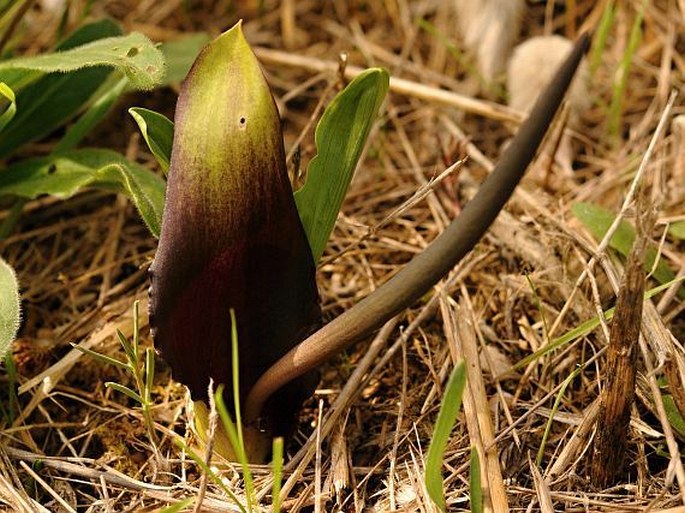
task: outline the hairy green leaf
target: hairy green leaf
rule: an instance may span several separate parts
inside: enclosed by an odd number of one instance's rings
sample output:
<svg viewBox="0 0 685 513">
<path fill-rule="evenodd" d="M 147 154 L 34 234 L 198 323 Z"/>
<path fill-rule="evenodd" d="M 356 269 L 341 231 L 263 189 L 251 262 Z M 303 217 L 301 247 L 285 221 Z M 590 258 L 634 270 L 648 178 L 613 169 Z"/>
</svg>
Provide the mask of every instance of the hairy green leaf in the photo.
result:
<svg viewBox="0 0 685 513">
<path fill-rule="evenodd" d="M 31 70 L 0 70 L 0 77 L 15 90 L 18 113 L 8 125 L 0 138 L 0 158 L 14 152 L 24 144 L 49 134 L 78 113 L 107 79 L 112 69 L 101 67 L 77 70 L 70 73 L 54 73 L 46 75 Z M 109 20 L 86 25 L 78 29 L 56 48 L 60 51 L 66 51 L 94 40 L 108 37 L 121 32 L 118 26 Z M 12 71 L 19 72 L 18 82 L 12 82 Z M 27 80 L 31 85 L 26 85 Z"/>
<path fill-rule="evenodd" d="M 0 173 L 0 196 L 11 195 L 29 199 L 48 194 L 65 199 L 75 194 L 85 187 L 96 187 L 128 194 L 132 199 L 143 219 L 153 235 L 158 236 L 161 224 L 161 219 L 164 203 L 164 181 L 155 174 L 139 165 L 129 161 L 116 152 L 102 149 L 83 149 L 45 157 L 29 159 L 15 163 Z"/>
<path fill-rule="evenodd" d="M 14 271 L 10 265 L 0 258 L 0 359 L 3 359 L 15 337 L 19 327 L 20 315 L 20 303 L 19 288 Z"/>
<path fill-rule="evenodd" d="M 174 130 L 173 122 L 163 115 L 154 111 L 143 108 L 133 107 L 128 111 L 137 123 L 147 145 L 159 163 L 165 174 L 168 172 L 172 147 Z"/>
<path fill-rule="evenodd" d="M 309 162 L 305 185 L 295 193 L 295 199 L 300 217 L 305 229 L 315 263 L 322 255 L 369 134 L 389 86 L 389 75 L 384 69 L 372 68 L 359 75 L 340 93 L 334 99 L 326 109 L 316 129 L 315 136 L 317 155 Z"/>
<path fill-rule="evenodd" d="M 150 89 L 162 81 L 165 71 L 164 59 L 160 50 L 145 36 L 139 33 L 132 33 L 125 36 L 110 37 L 91 42 L 65 51 L 50 53 L 27 57 L 20 57 L 0 62 L 0 77 L 5 70 L 18 69 L 36 71 L 44 73 L 52 73 L 56 72 L 67 73 L 86 68 L 102 66 L 112 67 L 122 71 L 136 88 L 143 89 Z"/>
</svg>

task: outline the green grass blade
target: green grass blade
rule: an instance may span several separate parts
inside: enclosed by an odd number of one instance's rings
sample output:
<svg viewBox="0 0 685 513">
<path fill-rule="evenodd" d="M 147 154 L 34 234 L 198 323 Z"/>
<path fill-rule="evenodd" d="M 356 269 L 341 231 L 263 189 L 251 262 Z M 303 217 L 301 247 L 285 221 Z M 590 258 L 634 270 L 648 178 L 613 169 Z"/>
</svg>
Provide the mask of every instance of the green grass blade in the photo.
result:
<svg viewBox="0 0 685 513">
<path fill-rule="evenodd" d="M 513 365 L 512 370 L 516 370 L 526 366 L 532 362 L 553 351 L 579 338 L 588 334 L 601 324 L 599 318 L 596 316 L 591 319 L 580 324 L 580 325 L 561 336 L 553 340 L 548 344 Z M 649 290 L 644 295 L 645 300 L 649 299 L 668 288 L 674 283 L 680 282 L 685 280 L 685 276 L 683 276 Z M 610 321 L 613 317 L 615 309 L 612 307 L 603 313 L 605 319 Z"/>
<path fill-rule="evenodd" d="M 609 33 L 610 30 L 613 24 L 615 12 L 614 1 L 610 0 L 606 4 L 596 31 L 592 47 L 592 51 L 590 61 L 591 76 L 594 76 L 602 61 L 605 54 L 604 51 Z"/>
<path fill-rule="evenodd" d="M 633 59 L 642 38 L 642 23 L 644 16 L 645 7 L 647 2 L 643 0 L 639 8 L 632 27 L 627 46 L 622 57 L 619 67 L 614 78 L 612 97 L 608 115 L 608 132 L 614 141 L 618 141 L 624 100 Z"/>
<path fill-rule="evenodd" d="M 459 360 L 450 375 L 438 415 L 429 447 L 425 467 L 425 481 L 428 494 L 441 511 L 445 512 L 446 508 L 442 477 L 442 467 L 444 455 L 449 438 L 461 406 L 463 393 L 466 383 L 466 368 L 464 360 Z"/>
<path fill-rule="evenodd" d="M 579 366 L 565 379 L 557 394 L 547 422 L 536 458 L 536 465 L 540 468 L 544 452 L 545 446 L 550 433 L 553 421 L 567 387 L 578 375 L 582 371 L 583 367 Z"/>
<path fill-rule="evenodd" d="M 596 239 L 601 240 L 615 220 L 615 214 L 599 206 L 584 202 L 577 202 L 572 207 L 572 211 L 575 217 L 580 220 Z M 629 254 L 636 237 L 636 230 L 627 222 L 622 220 L 611 239 L 609 244 L 611 248 L 617 251 L 623 256 L 627 258 Z M 654 245 L 650 245 L 643 266 L 646 272 L 653 272 L 653 276 L 660 284 L 670 282 L 675 278 L 675 274 L 665 262 L 660 260 L 654 268 L 658 254 L 657 249 Z M 685 298 L 685 287 L 679 291 L 679 297 Z"/>
<path fill-rule="evenodd" d="M 19 327 L 20 319 L 20 303 L 19 288 L 15 273 L 10 265 L 0 258 L 0 359 L 4 358 L 14 340 Z"/>
<path fill-rule="evenodd" d="M 99 361 L 104 364 L 114 366 L 126 370 L 130 370 L 129 364 L 108 356 L 91 350 L 73 343 L 69 344 L 75 349 Z"/>
<path fill-rule="evenodd" d="M 283 462 L 284 442 L 282 437 L 278 437 L 273 440 L 272 449 L 272 470 L 273 474 L 272 495 L 272 513 L 280 513 L 280 496 L 282 480 Z"/>
<path fill-rule="evenodd" d="M 116 329 L 116 334 L 121 346 L 124 350 L 130 363 L 133 368 L 136 368 L 138 364 L 138 357 L 137 352 L 131 343 L 123 333 L 118 329 Z"/>
<path fill-rule="evenodd" d="M 232 375 L 233 380 L 232 387 L 236 420 L 236 425 L 239 445 L 244 455 L 244 441 L 242 429 L 241 416 L 239 377 L 239 372 L 240 368 L 239 363 L 239 350 L 237 328 L 237 323 L 235 315 L 235 311 L 231 308 L 230 311 L 231 325 Z"/>
<path fill-rule="evenodd" d="M 469 477 L 470 499 L 470 507 L 471 513 L 482 513 L 484 510 L 483 495 L 481 480 L 481 468 L 480 459 L 476 447 L 472 447 L 470 457 L 470 472 Z"/>
<path fill-rule="evenodd" d="M 140 329 L 139 314 L 139 309 L 140 301 L 136 299 L 133 304 L 133 324 L 132 345 L 132 349 L 135 356 L 136 361 L 138 360 L 139 346 L 140 339 L 139 334 Z"/>
<path fill-rule="evenodd" d="M 195 501 L 195 497 L 190 497 L 161 509 L 158 513 L 177 513 L 182 511 L 187 508 Z"/>
<path fill-rule="evenodd" d="M 109 37 L 92 42 L 64 51 L 11 59 L 0 62 L 0 72 L 7 70 L 16 69 L 36 71 L 44 73 L 68 73 L 86 68 L 107 66 L 117 69 L 124 73 L 134 87 L 141 89 L 150 89 L 162 81 L 165 71 L 164 57 L 160 50 L 145 36 L 139 33 L 132 33 L 125 36 Z"/>
<path fill-rule="evenodd" d="M 151 404 L 151 392 L 153 387 L 154 379 L 155 366 L 154 357 L 154 349 L 151 347 L 147 347 L 145 353 L 145 384 L 144 397 L 146 404 Z"/>
<path fill-rule="evenodd" d="M 237 326 L 235 311 L 230 308 L 231 328 L 232 370 L 233 381 L 232 388 L 236 420 L 235 424 L 232 423 L 229 415 L 224 403 L 223 398 L 222 387 L 219 386 L 215 398 L 215 403 L 234 450 L 242 469 L 243 478 L 245 485 L 248 511 L 252 511 L 255 499 L 253 477 L 249 467 L 249 463 L 245 447 L 242 426 L 239 379 L 239 352 Z"/>
<path fill-rule="evenodd" d="M 174 131 L 174 124 L 167 117 L 154 111 L 143 108 L 134 107 L 129 109 L 130 114 L 136 122 L 147 145 L 161 166 L 164 173 L 167 174 L 169 167 L 171 155 Z"/>
<path fill-rule="evenodd" d="M 13 90 L 4 82 L 0 82 L 0 96 L 4 98 L 9 103 L 0 115 L 0 133 L 14 117 L 17 111 L 16 104 L 16 98 Z"/>
<path fill-rule="evenodd" d="M 239 509 L 241 513 L 248 513 L 244 506 L 233 492 L 228 488 L 224 482 L 205 462 L 199 455 L 180 439 L 176 439 L 177 445 L 202 469 L 212 481 L 216 485 L 234 502 Z"/>
<path fill-rule="evenodd" d="M 161 178 L 139 165 L 129 161 L 116 152 L 102 149 L 81 149 L 57 155 L 24 160 L 9 166 L 0 175 L 0 196 L 11 195 L 29 199 L 48 194 L 63 199 L 70 197 L 86 187 L 93 187 L 125 193 L 131 198 L 152 234 L 158 237 L 164 203 L 165 183 Z"/>
<path fill-rule="evenodd" d="M 354 79 L 342 92 L 337 95 L 326 109 L 316 129 L 315 136 L 317 155 L 309 162 L 305 185 L 295 193 L 295 201 L 316 263 L 321 257 L 338 215 L 341 206 L 372 126 L 389 87 L 389 77 L 387 71 L 379 68 L 373 68 L 364 72 Z"/>
<path fill-rule="evenodd" d="M 54 149 L 54 152 L 63 152 L 74 149 L 105 117 L 112 109 L 128 83 L 128 79 L 122 78 L 96 99 L 91 107 L 69 128 L 67 132 Z"/>
<path fill-rule="evenodd" d="M 245 457 L 245 447 L 240 445 L 237 428 L 230 415 L 224 401 L 223 394 L 224 386 L 222 384 L 217 387 L 215 394 L 215 402 L 216 408 L 225 430 L 234 453 L 240 463 Z"/>
<path fill-rule="evenodd" d="M 143 403 L 143 398 L 139 394 L 127 387 L 115 382 L 106 382 L 105 386 L 121 393 L 132 399 L 142 406 Z"/>
</svg>

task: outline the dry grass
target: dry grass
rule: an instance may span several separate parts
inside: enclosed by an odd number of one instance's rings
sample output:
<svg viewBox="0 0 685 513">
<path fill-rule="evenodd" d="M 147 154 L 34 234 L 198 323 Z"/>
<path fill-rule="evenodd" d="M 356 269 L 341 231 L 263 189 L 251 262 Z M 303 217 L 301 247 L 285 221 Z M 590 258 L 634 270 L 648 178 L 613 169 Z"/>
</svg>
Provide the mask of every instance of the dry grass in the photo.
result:
<svg viewBox="0 0 685 513">
<path fill-rule="evenodd" d="M 685 7 L 681 1 L 647 1 L 643 38 L 632 63 L 618 141 L 609 138 L 605 120 L 614 78 L 640 1 L 618 1 L 616 20 L 590 89 L 593 103 L 572 135 L 577 151 L 574 176 L 565 176 L 543 156 L 480 245 L 425 298 L 381 331 L 375 341 L 340 356 L 323 370 L 320 388 L 304 409 L 286 470 L 283 507 L 289 511 L 434 511 L 422 483 L 423 463 L 443 387 L 456 357 L 465 356 L 470 365 L 464 412 L 447 449 L 444 468 L 447 502 L 452 511 L 468 511 L 468 460 L 471 445 L 478 447 L 492 511 L 684 511 L 685 475 L 678 453 L 685 441 L 664 419 L 659 396 L 664 361 L 675 360 L 680 382 L 668 384 L 683 389 L 685 324 L 682 303 L 673 287 L 645 304 L 637 383 L 625 471 L 617 486 L 600 491 L 587 479 L 598 395 L 603 385 L 608 326 L 604 325 L 522 368 L 511 370 L 515 363 L 614 303 L 622 262 L 597 244 L 569 211 L 575 201 L 591 201 L 618 213 L 672 90 L 684 90 Z M 146 296 L 146 272 L 156 245 L 126 200 L 87 192 L 66 203 L 46 199 L 30 203 L 17 232 L 1 244 L 2 255 L 17 269 L 24 300 L 24 323 L 14 351 L 19 373 L 20 410 L 15 422 L 1 430 L 0 501 L 7 511 L 152 511 L 198 492 L 200 473 L 175 445 L 174 438 L 191 436 L 186 428 L 184 391 L 159 360 L 154 399 L 161 458 L 155 458 L 146 436 L 142 414 L 122 396 L 103 387 L 105 380 L 129 384 L 130 377 L 72 350 L 69 341 L 121 357 L 114 329 L 130 334 L 132 302 Z M 258 16 L 242 5 L 246 36 L 260 51 L 283 113 L 288 149 L 300 136 L 303 163 L 313 154 L 310 117 L 323 94 L 332 94 L 339 52 L 349 52 L 348 76 L 358 67 L 385 65 L 396 80 L 318 272 L 325 316 L 329 320 L 371 292 L 438 235 L 490 169 L 517 118 L 498 97 L 479 93 L 479 84 L 439 39 L 419 28 L 417 20 L 424 17 L 460 49 L 455 12 L 441 1 L 336 2 L 265 2 L 265 12 Z M 681 128 L 659 138 L 641 181 L 659 215 L 652 238 L 660 244 L 661 258 L 681 276 L 684 271 L 683 243 L 663 234 L 667 223 L 685 218 L 685 142 Z M 197 1 L 187 13 L 181 1 L 97 0 L 91 16 L 108 14 L 157 40 L 171 39 L 186 31 L 207 30 L 214 34 L 230 26 L 239 16 L 221 2 Z M 576 0 L 555 7 L 553 2 L 529 4 L 521 32 L 527 36 L 553 32 L 574 37 L 581 26 L 593 27 L 604 3 Z M 121 108 L 88 142 L 117 148 L 140 162 L 153 165 L 124 110 L 134 103 L 173 113 L 174 93 L 163 91 L 127 98 Z M 28 52 L 38 51 L 53 41 L 59 21 L 35 11 L 25 31 Z M 537 467 L 535 461 L 558 389 L 579 364 L 585 367 L 566 387 Z M 235 511 L 235 507 L 210 484 L 202 511 Z M 415 192 L 465 154 L 469 162 L 429 186 L 433 190 L 416 201 Z M 270 469 L 256 468 L 257 488 L 265 506 L 269 503 Z M 238 469 L 228 468 L 224 476 L 239 495 L 241 484 Z M 73 1 L 69 21 L 74 23 L 86 2 Z M 671 115 L 685 115 L 685 99 L 678 97 Z M 629 202 L 625 217 L 635 217 L 634 202 Z M 29 153 L 45 153 L 46 146 L 33 146 Z M 143 339 L 150 344 L 145 317 Z M 3 373 L 2 401 L 8 390 Z"/>
</svg>

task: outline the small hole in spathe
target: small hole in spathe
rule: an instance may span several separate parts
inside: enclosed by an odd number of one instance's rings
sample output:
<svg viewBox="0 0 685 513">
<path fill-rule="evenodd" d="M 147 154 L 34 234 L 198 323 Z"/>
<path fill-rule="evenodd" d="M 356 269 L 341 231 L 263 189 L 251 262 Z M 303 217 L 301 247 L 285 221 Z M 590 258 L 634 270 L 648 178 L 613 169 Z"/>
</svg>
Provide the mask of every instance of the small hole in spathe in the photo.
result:
<svg viewBox="0 0 685 513">
<path fill-rule="evenodd" d="M 140 52 L 139 48 L 135 47 L 131 47 L 128 51 L 126 55 L 127 57 L 131 58 L 135 56 Z"/>
</svg>

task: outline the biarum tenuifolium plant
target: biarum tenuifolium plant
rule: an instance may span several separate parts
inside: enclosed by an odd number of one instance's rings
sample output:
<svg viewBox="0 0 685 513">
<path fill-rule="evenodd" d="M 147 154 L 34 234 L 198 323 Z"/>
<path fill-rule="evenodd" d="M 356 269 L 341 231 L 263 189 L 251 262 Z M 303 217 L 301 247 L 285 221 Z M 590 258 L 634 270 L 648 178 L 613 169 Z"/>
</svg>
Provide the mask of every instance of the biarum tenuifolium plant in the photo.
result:
<svg viewBox="0 0 685 513">
<path fill-rule="evenodd" d="M 163 161 L 165 143 L 154 144 L 153 127 L 167 136 L 173 130 L 167 194 L 159 246 L 152 269 L 150 319 L 155 341 L 172 368 L 174 376 L 189 387 L 194 400 L 206 400 L 209 377 L 219 384 L 232 383 L 229 310 L 234 308 L 237 319 L 240 361 L 237 405 L 244 408 L 245 449 L 251 462 L 265 459 L 271 436 L 290 433 L 296 411 L 315 385 L 317 367 L 342 350 L 364 338 L 424 294 L 476 245 L 510 196 L 531 160 L 564 96 L 578 64 L 589 45 L 589 36 L 582 36 L 475 197 L 437 240 L 377 291 L 316 332 L 320 319 L 314 269 L 331 229 L 370 128 L 388 86 L 387 72 L 371 69 L 355 79 L 327 109 L 316 131 L 317 156 L 308 167 L 307 185 L 293 197 L 286 175 L 282 136 L 276 105 L 257 61 L 238 24 L 208 45 L 199 55 L 180 91 L 174 127 L 169 121 L 141 110 L 133 110 L 155 155 Z"/>
<path fill-rule="evenodd" d="M 236 311 L 240 357 L 239 382 L 240 405 L 257 379 L 279 358 L 321 324 L 313 251 L 320 254 L 324 249 L 314 250 L 309 240 L 327 240 L 367 135 L 387 89 L 388 75 L 380 69 L 367 74 L 374 82 L 369 101 L 332 102 L 341 110 L 335 129 L 354 121 L 356 130 L 347 135 L 350 141 L 328 138 L 311 166 L 335 153 L 337 178 L 315 192 L 331 193 L 321 201 L 311 193 L 299 213 L 287 174 L 279 112 L 258 62 L 237 24 L 202 50 L 182 86 L 177 103 L 164 213 L 158 250 L 151 271 L 150 317 L 155 343 L 171 367 L 175 378 L 188 386 L 194 401 L 206 401 L 208 380 L 227 385 L 233 381 L 229 309 Z M 259 433 L 263 428 L 271 435 L 288 435 L 299 406 L 312 392 L 318 376 L 311 372 L 289 383 L 269 400 L 258 425 L 245 425 L 245 444 L 251 460 L 262 460 L 270 448 L 270 438 Z M 328 232 L 321 236 L 321 228 L 306 233 L 300 218 L 308 209 L 318 208 L 322 202 L 333 215 L 330 221 L 322 211 L 312 213 L 310 227 L 321 224 Z M 159 125 L 147 111 L 133 110 L 137 121 L 152 120 L 145 128 L 146 141 L 155 140 L 149 130 Z M 156 155 L 164 154 L 164 143 L 151 146 Z M 346 183 L 336 188 L 330 186 L 339 182 L 341 173 Z M 366 109 L 361 123 L 355 111 Z M 307 180 L 318 179 L 315 171 Z"/>
</svg>

